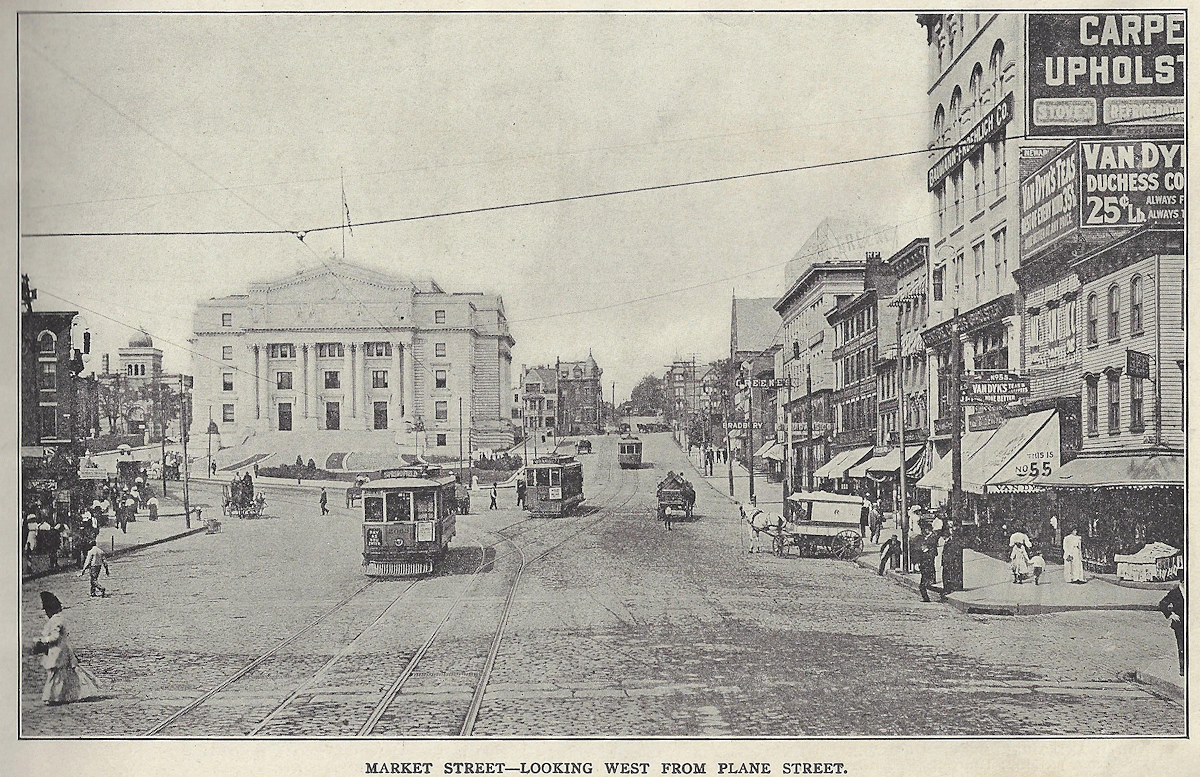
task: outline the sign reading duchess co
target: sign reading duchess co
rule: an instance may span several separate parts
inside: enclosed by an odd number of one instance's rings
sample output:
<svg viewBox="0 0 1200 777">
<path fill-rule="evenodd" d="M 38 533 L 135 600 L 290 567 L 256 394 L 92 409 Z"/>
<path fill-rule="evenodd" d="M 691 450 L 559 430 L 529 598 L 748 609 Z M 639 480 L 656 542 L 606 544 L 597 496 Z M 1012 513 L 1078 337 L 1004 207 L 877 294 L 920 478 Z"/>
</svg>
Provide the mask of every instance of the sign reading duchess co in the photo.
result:
<svg viewBox="0 0 1200 777">
<path fill-rule="evenodd" d="M 1079 153 L 1084 201 L 1081 225 L 1085 228 L 1121 228 L 1138 226 L 1149 221 L 1182 225 L 1185 208 L 1186 173 L 1186 150 L 1183 141 L 1114 141 L 1080 142 Z"/>
<path fill-rule="evenodd" d="M 1002 130 L 1013 119 L 1014 107 L 1014 95 L 1010 93 L 1000 102 L 958 141 L 928 172 L 928 190 L 932 192 L 948 176 L 960 167 L 969 158 L 981 150 L 983 145 Z"/>
</svg>

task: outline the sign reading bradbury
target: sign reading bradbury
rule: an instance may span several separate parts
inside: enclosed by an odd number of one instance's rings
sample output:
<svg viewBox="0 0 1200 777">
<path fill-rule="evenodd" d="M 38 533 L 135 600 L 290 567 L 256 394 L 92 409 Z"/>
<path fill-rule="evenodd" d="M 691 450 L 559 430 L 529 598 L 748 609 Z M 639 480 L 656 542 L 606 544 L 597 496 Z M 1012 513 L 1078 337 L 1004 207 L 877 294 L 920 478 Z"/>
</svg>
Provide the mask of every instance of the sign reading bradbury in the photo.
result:
<svg viewBox="0 0 1200 777">
<path fill-rule="evenodd" d="M 1032 136 L 1061 136 L 1064 127 L 1074 136 L 1115 137 L 1150 133 L 1156 128 L 1176 133 L 1185 125 L 1184 109 L 1186 20 L 1185 13 L 1029 13 L 1026 20 L 1027 84 L 1027 132 Z"/>
<path fill-rule="evenodd" d="M 1022 259 L 1053 244 L 1079 227 L 1079 179 L 1077 146 L 1071 144 L 1051 158 L 1039 169 L 1020 184 L 1020 251 Z"/>
<path fill-rule="evenodd" d="M 979 151 L 983 145 L 1004 128 L 1013 119 L 1014 105 L 1014 95 L 1010 93 L 1000 102 L 973 127 L 928 171 L 928 190 L 933 191 L 948 176 L 956 170 L 969 158 Z"/>
</svg>

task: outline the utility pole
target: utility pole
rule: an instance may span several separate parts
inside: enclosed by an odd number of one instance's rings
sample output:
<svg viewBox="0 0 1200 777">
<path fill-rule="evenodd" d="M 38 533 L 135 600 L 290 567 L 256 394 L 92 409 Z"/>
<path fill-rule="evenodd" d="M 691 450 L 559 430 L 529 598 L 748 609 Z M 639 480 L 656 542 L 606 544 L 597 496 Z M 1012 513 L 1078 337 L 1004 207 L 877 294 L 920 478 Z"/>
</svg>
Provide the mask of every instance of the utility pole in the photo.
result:
<svg viewBox="0 0 1200 777">
<path fill-rule="evenodd" d="M 748 496 L 751 504 L 756 504 L 754 483 L 754 463 L 753 430 L 754 426 L 753 397 L 754 380 L 753 375 L 753 367 L 751 363 L 748 373 L 747 387 L 748 395 L 748 415 L 747 438 L 748 442 L 747 457 L 747 465 L 749 476 Z"/>
<path fill-rule="evenodd" d="M 784 471 L 783 484 L 783 514 L 787 516 L 787 499 L 792 489 L 792 468 L 793 464 L 792 447 L 793 440 L 792 427 L 793 423 L 791 406 L 792 398 L 792 391 L 791 370 L 787 369 L 785 379 L 787 383 L 788 398 L 784 408 L 784 414 L 786 426 L 785 445 L 783 464 Z"/>
<path fill-rule="evenodd" d="M 463 427 L 462 404 L 462 398 L 461 395 L 458 399 L 458 409 L 459 431 L 458 439 L 459 447 L 459 470 L 463 470 Z"/>
<path fill-rule="evenodd" d="M 165 395 L 165 385 L 158 379 L 155 385 L 160 413 L 161 445 L 161 467 L 162 493 L 165 499 L 167 495 L 166 448 L 166 430 L 167 426 L 166 415 L 166 410 L 167 398 Z"/>
<path fill-rule="evenodd" d="M 959 311 L 957 307 L 953 309 L 951 329 L 951 370 L 952 436 L 952 488 L 950 494 L 950 514 L 953 525 L 962 526 L 962 450 L 961 446 L 962 430 L 962 377 Z"/>
<path fill-rule="evenodd" d="M 815 468 L 815 451 L 813 447 L 813 410 L 811 400 L 812 389 L 811 370 L 811 362 L 806 362 L 806 414 L 808 443 L 806 447 L 807 452 L 806 459 L 806 481 L 808 490 L 815 490 L 814 476 Z"/>
<path fill-rule="evenodd" d="M 187 486 L 187 406 L 184 402 L 184 374 L 179 376 L 179 426 L 182 438 L 184 438 L 184 524 L 187 529 L 192 529 L 192 508 L 191 503 L 188 499 Z"/>
<path fill-rule="evenodd" d="M 909 549 L 908 545 L 909 531 L 909 519 L 907 505 L 907 486 L 905 432 L 906 423 L 905 410 L 905 394 L 902 340 L 900 306 L 892 302 L 892 306 L 897 308 L 896 323 L 896 333 L 897 353 L 896 357 L 897 385 L 897 409 L 900 455 L 899 480 L 900 485 L 898 523 L 901 533 L 901 555 L 903 570 L 906 574 L 909 570 Z"/>
</svg>

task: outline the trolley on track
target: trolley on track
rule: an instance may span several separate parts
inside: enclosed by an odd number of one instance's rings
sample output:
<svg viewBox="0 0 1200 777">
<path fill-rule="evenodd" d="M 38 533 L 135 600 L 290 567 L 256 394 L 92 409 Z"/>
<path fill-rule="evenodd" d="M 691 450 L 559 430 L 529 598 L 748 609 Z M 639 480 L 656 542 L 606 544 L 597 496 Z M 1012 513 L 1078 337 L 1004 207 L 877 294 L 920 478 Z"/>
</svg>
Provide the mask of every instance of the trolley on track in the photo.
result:
<svg viewBox="0 0 1200 777">
<path fill-rule="evenodd" d="M 626 469 L 637 469 L 641 467 L 642 459 L 642 443 L 640 439 L 630 436 L 619 438 L 618 445 L 618 463 L 621 468 Z"/>
<path fill-rule="evenodd" d="M 458 509 L 455 476 L 435 466 L 417 465 L 382 471 L 380 479 L 362 484 L 363 524 L 363 570 L 366 575 L 374 577 L 401 577 L 432 573 L 444 555 L 456 531 L 455 515 Z"/>
<path fill-rule="evenodd" d="M 582 464 L 572 456 L 556 454 L 537 458 L 526 469 L 527 494 L 525 506 L 533 516 L 554 517 L 566 515 L 584 500 Z"/>
<path fill-rule="evenodd" d="M 579 439 L 576 444 L 576 453 L 580 455 L 592 453 L 592 442 L 587 439 Z"/>
<path fill-rule="evenodd" d="M 863 545 L 860 520 L 864 506 L 861 497 L 823 492 L 797 492 L 788 497 L 787 516 L 781 528 L 771 534 L 774 553 L 782 556 L 791 548 L 796 548 L 799 554 L 812 556 L 827 554 L 842 560 L 853 560 L 861 553 Z"/>
</svg>

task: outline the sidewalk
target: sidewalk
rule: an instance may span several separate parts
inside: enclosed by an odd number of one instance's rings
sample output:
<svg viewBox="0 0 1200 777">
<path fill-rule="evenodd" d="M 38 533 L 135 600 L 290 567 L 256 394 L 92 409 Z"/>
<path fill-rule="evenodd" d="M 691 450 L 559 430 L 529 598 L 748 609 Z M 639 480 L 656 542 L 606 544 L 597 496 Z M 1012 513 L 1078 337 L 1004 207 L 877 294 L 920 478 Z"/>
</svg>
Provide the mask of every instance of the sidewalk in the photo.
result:
<svg viewBox="0 0 1200 777">
<path fill-rule="evenodd" d="M 1086 584 L 1071 584 L 1064 581 L 1062 565 L 1048 565 L 1037 586 L 1031 580 L 1020 584 L 1013 583 L 1009 565 L 1003 561 L 967 548 L 964 552 L 964 583 L 966 590 L 949 594 L 946 602 L 963 612 L 979 614 L 1028 615 L 1085 610 L 1156 610 L 1164 592 L 1160 590 L 1132 588 L 1118 585 L 1098 577 L 1091 576 Z M 877 572 L 879 560 L 879 545 L 867 544 L 857 560 L 859 565 Z M 905 574 L 886 569 L 885 576 L 917 592 L 919 584 L 919 573 Z M 886 525 L 880 536 L 885 539 L 896 531 Z"/>
<path fill-rule="evenodd" d="M 1136 671 L 1136 678 L 1139 682 L 1152 687 L 1166 695 L 1181 701 L 1185 699 L 1186 691 L 1186 678 L 1178 674 L 1178 662 L 1175 656 L 1160 659 L 1143 668 Z"/>
<path fill-rule="evenodd" d="M 734 494 L 729 496 L 729 463 L 714 464 L 714 476 L 704 476 L 700 450 L 696 448 L 690 456 L 684 451 L 697 476 L 721 494 L 744 505 L 748 508 L 751 503 L 749 497 L 749 474 L 745 467 L 735 459 L 731 458 L 733 472 Z M 770 513 L 782 514 L 782 483 L 769 481 L 766 474 L 755 472 L 755 487 L 756 507 Z"/>
</svg>

